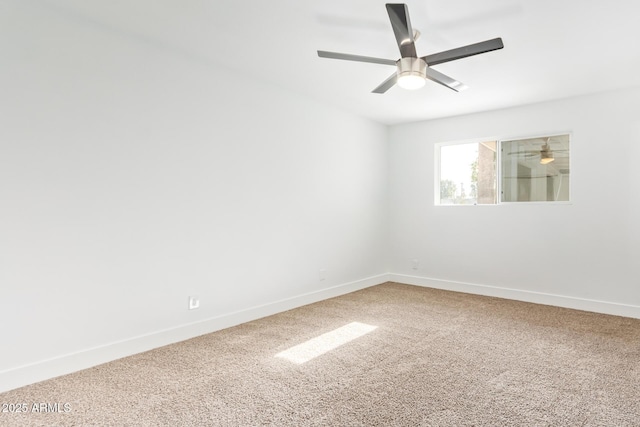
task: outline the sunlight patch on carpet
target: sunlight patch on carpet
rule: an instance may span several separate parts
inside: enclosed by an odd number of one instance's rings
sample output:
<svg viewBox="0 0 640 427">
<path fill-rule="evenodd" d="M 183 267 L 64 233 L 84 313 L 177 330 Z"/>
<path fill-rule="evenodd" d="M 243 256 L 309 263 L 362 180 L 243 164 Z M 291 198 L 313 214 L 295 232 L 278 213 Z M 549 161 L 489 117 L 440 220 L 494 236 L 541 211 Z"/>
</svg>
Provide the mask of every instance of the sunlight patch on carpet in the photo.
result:
<svg viewBox="0 0 640 427">
<path fill-rule="evenodd" d="M 297 364 L 302 364 L 306 362 L 330 351 L 340 346 L 356 339 L 376 329 L 378 327 L 357 322 L 356 321 L 316 337 L 277 354 L 276 357 L 283 358 L 288 360 Z"/>
</svg>

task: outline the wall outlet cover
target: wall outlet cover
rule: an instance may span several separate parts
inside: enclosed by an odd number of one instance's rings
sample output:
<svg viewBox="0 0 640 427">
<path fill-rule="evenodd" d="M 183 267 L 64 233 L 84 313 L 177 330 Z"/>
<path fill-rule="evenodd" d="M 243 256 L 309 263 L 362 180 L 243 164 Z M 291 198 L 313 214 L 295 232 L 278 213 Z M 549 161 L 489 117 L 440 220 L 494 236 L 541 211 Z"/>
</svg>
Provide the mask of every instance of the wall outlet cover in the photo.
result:
<svg viewBox="0 0 640 427">
<path fill-rule="evenodd" d="M 188 300 L 189 305 L 188 306 L 190 310 L 196 309 L 199 308 L 200 304 L 200 301 L 198 297 L 196 296 L 190 296 Z"/>
</svg>

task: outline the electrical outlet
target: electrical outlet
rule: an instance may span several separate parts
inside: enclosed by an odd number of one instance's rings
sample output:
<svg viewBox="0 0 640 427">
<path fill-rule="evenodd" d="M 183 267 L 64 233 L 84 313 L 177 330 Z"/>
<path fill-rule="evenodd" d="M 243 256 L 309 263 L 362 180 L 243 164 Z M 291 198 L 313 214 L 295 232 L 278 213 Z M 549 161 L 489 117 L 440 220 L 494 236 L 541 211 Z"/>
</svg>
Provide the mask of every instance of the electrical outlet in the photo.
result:
<svg viewBox="0 0 640 427">
<path fill-rule="evenodd" d="M 200 304 L 200 301 L 198 297 L 196 296 L 190 296 L 188 300 L 188 304 L 189 310 L 191 310 L 199 308 Z"/>
<path fill-rule="evenodd" d="M 324 281 L 326 278 L 326 269 L 319 269 L 319 279 L 320 281 Z"/>
<path fill-rule="evenodd" d="M 411 261 L 412 265 L 412 269 L 414 270 L 418 270 L 420 263 L 418 259 L 412 259 Z"/>
</svg>

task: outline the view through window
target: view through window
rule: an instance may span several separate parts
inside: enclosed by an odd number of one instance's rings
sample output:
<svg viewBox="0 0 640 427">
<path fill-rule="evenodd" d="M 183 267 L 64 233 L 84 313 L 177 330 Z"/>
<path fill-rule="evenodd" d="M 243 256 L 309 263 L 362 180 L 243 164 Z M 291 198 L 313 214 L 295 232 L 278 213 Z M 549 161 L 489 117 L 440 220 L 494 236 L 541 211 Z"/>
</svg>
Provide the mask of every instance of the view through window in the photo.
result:
<svg viewBox="0 0 640 427">
<path fill-rule="evenodd" d="M 496 186 L 496 162 L 497 158 L 496 151 L 497 141 L 444 145 L 440 146 L 439 204 L 465 204 L 469 205 L 480 204 L 495 204 L 497 191 Z"/>
</svg>

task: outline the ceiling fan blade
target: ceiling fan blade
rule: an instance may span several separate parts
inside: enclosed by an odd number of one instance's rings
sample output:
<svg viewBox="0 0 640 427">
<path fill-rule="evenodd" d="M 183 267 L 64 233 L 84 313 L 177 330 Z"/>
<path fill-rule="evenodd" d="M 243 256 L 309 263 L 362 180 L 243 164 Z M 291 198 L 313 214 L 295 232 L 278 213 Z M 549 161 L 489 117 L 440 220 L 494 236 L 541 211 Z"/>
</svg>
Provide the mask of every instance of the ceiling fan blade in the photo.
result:
<svg viewBox="0 0 640 427">
<path fill-rule="evenodd" d="M 533 153 L 523 152 L 511 152 L 507 154 L 510 155 L 518 155 L 516 156 L 527 158 L 538 157 L 542 156 L 540 152 Z"/>
<path fill-rule="evenodd" d="M 397 81 L 397 73 L 394 73 L 382 83 L 371 92 L 374 93 L 382 94 L 395 85 Z"/>
<path fill-rule="evenodd" d="M 443 74 L 427 66 L 426 71 L 426 78 L 438 83 L 451 89 L 458 92 L 468 89 L 468 87 L 462 83 Z"/>
<path fill-rule="evenodd" d="M 504 47 L 501 37 L 477 43 L 454 49 L 430 55 L 424 56 L 421 58 L 430 66 L 431 66 L 471 56 L 488 52 L 500 49 Z"/>
<path fill-rule="evenodd" d="M 319 57 L 335 59 L 346 60 L 361 62 L 374 63 L 386 65 L 390 65 L 395 66 L 397 61 L 387 59 L 356 55 L 340 53 L 324 51 L 317 51 Z"/>
<path fill-rule="evenodd" d="M 415 46 L 414 33 L 410 22 L 408 10 L 406 4 L 386 4 L 387 11 L 390 19 L 400 52 L 402 57 L 417 57 Z"/>
</svg>

